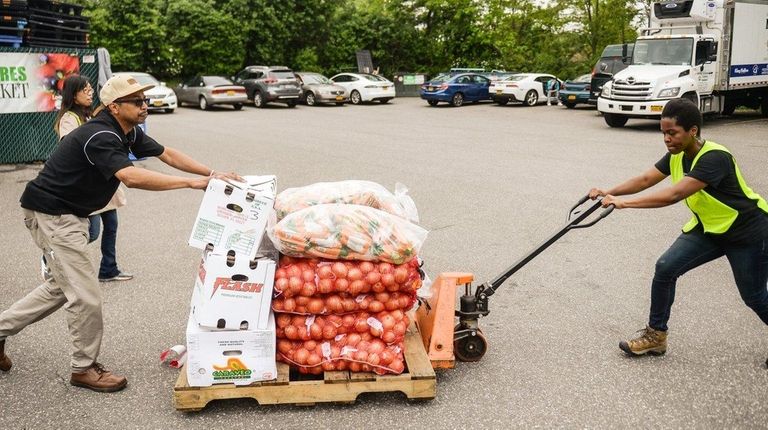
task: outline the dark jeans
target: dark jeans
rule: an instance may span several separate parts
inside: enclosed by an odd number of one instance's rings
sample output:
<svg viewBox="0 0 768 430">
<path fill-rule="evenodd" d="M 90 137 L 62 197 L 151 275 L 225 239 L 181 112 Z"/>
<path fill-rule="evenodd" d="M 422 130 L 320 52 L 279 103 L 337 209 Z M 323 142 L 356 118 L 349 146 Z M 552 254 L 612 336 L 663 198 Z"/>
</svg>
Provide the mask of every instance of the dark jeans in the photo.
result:
<svg viewBox="0 0 768 430">
<path fill-rule="evenodd" d="M 699 231 L 685 234 L 681 234 L 665 253 L 658 259 L 652 284 L 649 325 L 656 330 L 666 330 L 675 294 L 675 285 L 678 277 L 695 268 L 725 255 L 729 262 L 740 294 L 745 304 L 753 310 L 764 323 L 768 325 L 768 239 L 747 245 L 722 245 Z"/>
<path fill-rule="evenodd" d="M 110 278 L 116 276 L 120 273 L 116 260 L 116 241 L 118 225 L 118 221 L 117 210 L 110 210 L 89 217 L 90 224 L 89 231 L 89 243 L 98 239 L 101 225 L 103 221 L 103 232 L 101 242 L 101 252 L 102 256 L 98 276 L 100 278 Z"/>
</svg>

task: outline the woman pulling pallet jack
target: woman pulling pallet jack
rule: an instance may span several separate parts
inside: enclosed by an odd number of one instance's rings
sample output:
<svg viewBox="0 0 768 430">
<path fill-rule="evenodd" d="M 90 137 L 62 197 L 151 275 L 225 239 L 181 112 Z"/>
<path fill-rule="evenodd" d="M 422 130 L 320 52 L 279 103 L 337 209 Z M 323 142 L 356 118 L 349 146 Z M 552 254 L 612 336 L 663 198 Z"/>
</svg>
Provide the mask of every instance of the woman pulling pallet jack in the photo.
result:
<svg viewBox="0 0 768 430">
<path fill-rule="evenodd" d="M 572 208 L 567 225 L 491 282 L 479 285 L 472 294 L 472 273 L 442 273 L 434 283 L 432 297 L 417 310 L 417 319 L 428 354 L 434 368 L 452 368 L 456 357 L 463 361 L 479 361 L 487 351 L 487 344 L 478 323 L 479 316 L 488 316 L 488 299 L 504 281 L 571 229 L 592 226 L 610 213 L 612 209 L 665 207 L 684 199 L 695 216 L 683 227 L 683 233 L 657 262 L 652 286 L 649 322 L 637 338 L 620 342 L 620 348 L 629 355 L 664 354 L 667 348 L 667 323 L 674 298 L 676 279 L 690 270 L 724 255 L 729 259 L 742 300 L 768 325 L 768 203 L 747 186 L 729 151 L 721 145 L 700 139 L 701 113 L 692 102 L 682 99 L 669 101 L 662 113 L 661 126 L 668 152 L 653 168 L 608 190 L 594 188 Z M 632 198 L 616 198 L 622 195 L 635 194 L 655 185 L 668 176 L 672 177 L 673 186 L 654 193 Z M 455 311 L 455 289 L 463 284 L 466 292 L 461 296 L 459 309 Z M 580 224 L 601 206 L 608 208 L 590 223 Z M 583 212 L 577 209 L 589 198 L 600 200 Z M 453 327 L 457 315 L 460 323 Z"/>
<path fill-rule="evenodd" d="M 657 262 L 651 289 L 651 305 L 648 323 L 637 338 L 620 342 L 620 348 L 629 355 L 664 354 L 667 349 L 667 324 L 674 299 L 676 279 L 690 270 L 725 255 L 730 263 L 739 292 L 745 304 L 753 310 L 764 323 L 768 323 L 768 203 L 747 186 L 731 153 L 723 146 L 700 138 L 702 116 L 697 106 L 686 99 L 676 99 L 667 103 L 662 113 L 661 126 L 665 144 L 669 152 L 656 163 L 655 167 L 608 190 L 593 188 L 589 194 L 592 199 L 602 196 L 602 206 L 613 205 L 616 209 L 631 208 L 654 208 L 668 206 L 684 199 L 694 216 L 683 228 L 683 232 Z M 652 193 L 627 199 L 614 197 L 639 192 L 655 185 L 670 175 L 674 186 Z"/>
</svg>

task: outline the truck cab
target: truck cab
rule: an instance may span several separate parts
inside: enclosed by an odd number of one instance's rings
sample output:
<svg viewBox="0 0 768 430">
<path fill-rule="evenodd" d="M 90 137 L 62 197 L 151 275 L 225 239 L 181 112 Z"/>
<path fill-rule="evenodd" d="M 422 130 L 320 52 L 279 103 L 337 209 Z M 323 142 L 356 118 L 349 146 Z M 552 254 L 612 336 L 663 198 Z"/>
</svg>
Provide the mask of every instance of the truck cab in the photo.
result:
<svg viewBox="0 0 768 430">
<path fill-rule="evenodd" d="M 732 113 L 736 105 L 759 107 L 768 100 L 768 66 L 761 78 L 745 80 L 735 74 L 732 65 L 735 60 L 759 64 L 768 62 L 768 30 L 765 26 L 768 1 L 756 0 L 749 3 L 738 0 L 692 0 L 674 1 L 667 0 L 654 3 L 652 27 L 643 29 L 643 33 L 635 42 L 629 66 L 614 75 L 612 79 L 604 84 L 598 102 L 598 111 L 602 113 L 607 124 L 612 127 L 621 127 L 631 118 L 659 118 L 666 103 L 673 98 L 686 98 L 697 104 L 703 113 Z"/>
</svg>

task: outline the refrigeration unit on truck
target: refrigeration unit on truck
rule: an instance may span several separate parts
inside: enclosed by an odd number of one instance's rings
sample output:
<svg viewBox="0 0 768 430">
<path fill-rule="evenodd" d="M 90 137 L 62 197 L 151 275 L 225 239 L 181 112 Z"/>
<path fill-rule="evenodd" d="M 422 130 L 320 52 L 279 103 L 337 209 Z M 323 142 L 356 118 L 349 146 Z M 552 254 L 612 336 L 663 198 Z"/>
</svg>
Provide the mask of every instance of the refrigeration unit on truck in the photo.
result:
<svg viewBox="0 0 768 430">
<path fill-rule="evenodd" d="M 763 116 L 768 116 L 768 0 L 665 0 L 653 4 L 651 27 L 642 30 L 642 34 L 635 42 L 630 64 L 627 68 L 617 73 L 604 85 L 598 101 L 598 111 L 602 113 L 607 124 L 612 127 L 623 127 L 629 118 L 659 118 L 665 104 L 673 98 L 685 98 L 697 103 L 703 113 L 731 115 L 738 105 L 761 110 Z"/>
</svg>

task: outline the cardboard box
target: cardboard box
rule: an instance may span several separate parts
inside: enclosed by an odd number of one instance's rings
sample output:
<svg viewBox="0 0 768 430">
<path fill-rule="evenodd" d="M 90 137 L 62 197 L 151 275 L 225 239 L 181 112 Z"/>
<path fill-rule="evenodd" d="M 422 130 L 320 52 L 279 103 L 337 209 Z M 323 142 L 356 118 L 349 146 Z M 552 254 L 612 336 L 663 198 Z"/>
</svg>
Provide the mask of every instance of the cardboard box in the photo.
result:
<svg viewBox="0 0 768 430">
<path fill-rule="evenodd" d="M 202 387 L 223 383 L 233 383 L 237 385 L 246 385 L 255 382 L 277 379 L 277 372 L 275 359 L 276 349 L 275 315 L 269 312 L 267 328 L 260 330 L 212 331 L 201 328 L 191 313 L 187 328 L 187 362 L 185 366 L 189 385 L 193 387 Z"/>
<path fill-rule="evenodd" d="M 270 313 L 276 265 L 272 259 L 251 260 L 243 256 L 236 255 L 232 258 L 222 254 L 206 253 L 202 259 L 195 281 L 191 310 L 198 324 L 205 328 L 212 329 L 239 330 L 245 327 L 250 330 L 266 329 Z"/>
<path fill-rule="evenodd" d="M 273 214 L 276 185 L 275 176 L 247 176 L 247 183 L 231 183 L 213 178 L 209 183 L 200 206 L 188 244 L 193 247 L 204 249 L 210 244 L 214 252 L 223 254 L 230 250 L 255 258 L 264 235 L 268 218 Z"/>
</svg>

